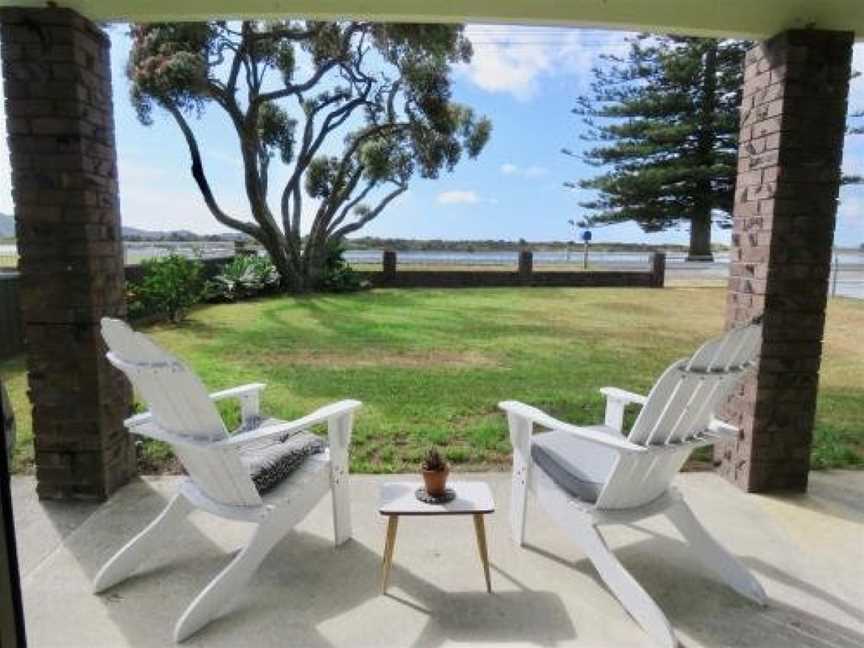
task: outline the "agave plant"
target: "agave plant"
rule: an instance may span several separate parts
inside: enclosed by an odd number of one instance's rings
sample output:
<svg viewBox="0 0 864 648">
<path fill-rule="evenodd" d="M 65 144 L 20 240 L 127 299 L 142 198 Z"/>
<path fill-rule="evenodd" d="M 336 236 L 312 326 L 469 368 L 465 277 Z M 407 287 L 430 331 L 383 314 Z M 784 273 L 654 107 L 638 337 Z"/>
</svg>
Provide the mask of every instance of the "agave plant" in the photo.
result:
<svg viewBox="0 0 864 648">
<path fill-rule="evenodd" d="M 437 472 L 447 470 L 447 464 L 441 456 L 439 451 L 436 447 L 431 447 L 426 452 L 422 464 L 422 469 L 425 471 L 432 471 Z"/>
<path fill-rule="evenodd" d="M 214 300 L 236 301 L 274 290 L 279 286 L 280 278 L 276 268 L 270 260 L 264 257 L 252 256 L 237 256 L 223 267 L 220 273 L 207 283 L 207 298 Z"/>
</svg>

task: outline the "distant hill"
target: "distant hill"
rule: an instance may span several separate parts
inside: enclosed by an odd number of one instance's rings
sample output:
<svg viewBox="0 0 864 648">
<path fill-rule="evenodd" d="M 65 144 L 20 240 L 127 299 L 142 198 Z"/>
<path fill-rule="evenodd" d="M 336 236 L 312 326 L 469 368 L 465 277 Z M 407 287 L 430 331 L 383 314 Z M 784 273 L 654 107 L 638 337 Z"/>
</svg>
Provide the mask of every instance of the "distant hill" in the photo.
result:
<svg viewBox="0 0 864 648">
<path fill-rule="evenodd" d="M 14 217 L 6 214 L 0 213 L 0 238 L 11 238 L 15 236 L 15 228 Z"/>
<path fill-rule="evenodd" d="M 123 239 L 127 241 L 230 241 L 243 240 L 248 237 L 240 233 L 227 233 L 207 235 L 202 235 L 186 230 L 164 231 L 155 231 L 125 226 L 122 229 Z"/>
<path fill-rule="evenodd" d="M 129 241 L 228 241 L 243 240 L 248 237 L 239 233 L 228 233 L 209 235 L 202 235 L 187 230 L 165 231 L 155 231 L 123 226 L 122 231 L 123 239 Z M 15 224 L 13 215 L 0 213 L 0 238 L 15 238 Z"/>
<path fill-rule="evenodd" d="M 516 251 L 527 248 L 537 251 L 557 251 L 564 250 L 571 246 L 582 247 L 582 242 L 553 241 L 495 240 L 415 239 L 360 237 L 345 240 L 345 247 L 350 250 L 377 249 L 390 249 L 396 251 L 443 251 L 466 252 L 498 251 L 507 250 Z M 656 250 L 679 251 L 687 251 L 688 246 L 679 244 L 663 243 L 655 244 L 605 242 L 592 244 L 591 248 L 596 251 L 618 251 L 647 252 Z M 715 251 L 724 251 L 730 248 L 725 244 L 713 244 L 711 248 Z"/>
</svg>

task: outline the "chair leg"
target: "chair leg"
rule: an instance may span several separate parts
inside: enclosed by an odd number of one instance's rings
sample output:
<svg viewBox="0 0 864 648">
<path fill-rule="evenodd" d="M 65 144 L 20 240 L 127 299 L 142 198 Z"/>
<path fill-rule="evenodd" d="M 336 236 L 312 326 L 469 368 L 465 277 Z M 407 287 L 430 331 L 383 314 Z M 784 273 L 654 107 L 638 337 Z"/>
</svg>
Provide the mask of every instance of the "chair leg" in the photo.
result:
<svg viewBox="0 0 864 648">
<path fill-rule="evenodd" d="M 766 605 L 767 597 L 761 585 L 745 566 L 712 537 L 695 516 L 684 500 L 679 500 L 665 512 L 665 513 L 703 563 L 724 582 L 741 595 L 761 605 Z"/>
<path fill-rule="evenodd" d="M 352 532 L 349 479 L 348 467 L 334 466 L 332 470 L 331 481 L 331 486 L 333 513 L 334 537 L 335 545 L 339 546 L 351 538 Z"/>
<path fill-rule="evenodd" d="M 250 541 L 234 558 L 197 596 L 188 607 L 176 624 L 174 632 L 175 641 L 180 642 L 189 637 L 225 611 L 229 604 L 235 600 L 239 591 L 246 585 L 262 562 L 277 543 L 296 525 L 301 522 L 326 492 L 326 490 L 310 489 L 300 495 L 288 509 L 276 510 L 268 517 L 259 523 Z"/>
<path fill-rule="evenodd" d="M 199 594 L 188 607 L 175 626 L 174 637 L 176 642 L 181 642 L 200 629 L 222 613 L 228 604 L 249 581 L 261 563 L 275 545 L 291 529 L 268 519 L 258 525 L 249 543 L 235 557 Z"/>
<path fill-rule="evenodd" d="M 98 593 L 122 581 L 132 574 L 141 564 L 144 559 L 156 548 L 164 544 L 166 537 L 172 537 L 172 531 L 189 513 L 194 508 L 185 497 L 177 493 L 158 517 L 114 555 L 100 570 L 94 579 L 93 588 L 94 593 Z"/>
<path fill-rule="evenodd" d="M 628 612 L 658 644 L 667 648 L 674 648 L 678 645 L 671 626 L 666 617 L 654 601 L 617 559 L 607 545 L 595 525 L 586 520 L 570 518 L 564 526 L 575 538 L 580 547 L 591 561 L 602 579 Z"/>
<path fill-rule="evenodd" d="M 528 498 L 528 464 L 514 453 L 511 483 L 511 496 L 510 519 L 512 539 L 520 546 L 524 545 L 525 535 L 525 527 Z"/>
</svg>

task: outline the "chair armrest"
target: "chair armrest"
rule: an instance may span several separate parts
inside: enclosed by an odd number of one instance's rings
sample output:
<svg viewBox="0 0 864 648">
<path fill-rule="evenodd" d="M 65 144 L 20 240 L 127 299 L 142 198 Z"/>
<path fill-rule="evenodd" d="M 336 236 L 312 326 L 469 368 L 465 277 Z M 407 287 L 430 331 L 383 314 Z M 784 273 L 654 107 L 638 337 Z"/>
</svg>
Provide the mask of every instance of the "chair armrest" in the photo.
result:
<svg viewBox="0 0 864 648">
<path fill-rule="evenodd" d="M 133 428 L 145 425 L 152 422 L 152 414 L 148 411 L 131 416 L 123 421 L 124 425 L 130 432 L 134 432 Z"/>
<path fill-rule="evenodd" d="M 618 388 L 606 386 L 600 389 L 600 393 L 604 395 L 607 400 L 616 400 L 624 402 L 625 404 L 636 403 L 634 404 L 644 405 L 648 397 Z"/>
<path fill-rule="evenodd" d="M 251 383 L 249 384 L 214 392 L 210 394 L 211 400 L 215 402 L 231 398 L 236 398 L 240 400 L 241 420 L 244 427 L 254 427 L 257 421 L 260 417 L 260 394 L 265 388 L 267 384 L 261 383 Z"/>
<path fill-rule="evenodd" d="M 124 425 L 130 433 L 165 442 L 171 444 L 179 442 L 186 443 L 193 445 L 197 445 L 201 443 L 193 439 L 186 439 L 163 430 L 153 422 L 153 417 L 149 411 L 135 415 L 124 420 Z"/>
<path fill-rule="evenodd" d="M 323 407 L 299 419 L 274 425 L 269 425 L 253 430 L 234 435 L 228 439 L 214 443 L 212 447 L 238 446 L 275 436 L 281 436 L 302 430 L 313 425 L 327 422 L 329 424 L 349 416 L 352 412 L 361 407 L 362 403 L 355 400 L 343 400 Z M 335 437 L 331 432 L 331 445 L 335 441 L 338 445 L 346 447 L 350 438 Z M 350 437 L 350 428 L 346 436 Z"/>
<path fill-rule="evenodd" d="M 740 433 L 740 428 L 727 423 L 719 419 L 713 418 L 708 425 L 708 429 L 710 436 L 718 437 L 724 440 L 738 440 Z"/>
<path fill-rule="evenodd" d="M 593 443 L 610 447 L 623 452 L 645 452 L 644 447 L 631 443 L 623 438 L 572 425 L 557 419 L 536 408 L 517 401 L 504 401 L 499 404 L 499 408 L 515 416 L 550 429 L 567 432 Z"/>
<path fill-rule="evenodd" d="M 215 402 L 231 398 L 240 398 L 241 410 L 241 420 L 245 423 L 259 416 L 260 410 L 260 392 L 267 388 L 265 383 L 252 383 L 215 392 L 209 394 L 210 399 Z M 124 425 L 131 433 L 136 431 L 132 429 L 152 422 L 152 414 L 148 411 L 124 419 Z"/>
<path fill-rule="evenodd" d="M 623 431 L 625 407 L 629 404 L 635 404 L 644 405 L 647 399 L 641 395 L 614 387 L 604 387 L 599 390 L 606 398 L 606 406 L 604 420 L 604 424 L 623 435 Z"/>
<path fill-rule="evenodd" d="M 266 384 L 262 383 L 251 383 L 249 384 L 243 385 L 215 392 L 209 394 L 211 400 L 216 401 L 232 398 L 241 398 L 250 394 L 258 394 L 266 388 Z"/>
</svg>

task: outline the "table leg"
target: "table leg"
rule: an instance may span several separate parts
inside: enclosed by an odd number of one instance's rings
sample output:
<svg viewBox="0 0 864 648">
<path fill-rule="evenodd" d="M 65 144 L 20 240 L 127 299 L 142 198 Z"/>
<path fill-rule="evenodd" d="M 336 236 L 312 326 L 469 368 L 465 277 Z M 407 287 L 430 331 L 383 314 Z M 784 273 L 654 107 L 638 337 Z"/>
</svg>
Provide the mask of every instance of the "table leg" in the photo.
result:
<svg viewBox="0 0 864 648">
<path fill-rule="evenodd" d="M 483 567 L 487 590 L 490 594 L 492 591 L 491 586 L 490 571 L 485 530 L 484 515 L 475 513 L 473 516 L 477 540 L 478 549 Z"/>
<path fill-rule="evenodd" d="M 395 545 L 398 523 L 398 515 L 389 515 L 384 552 L 382 564 L 381 579 L 381 592 L 386 593 Z"/>
</svg>

